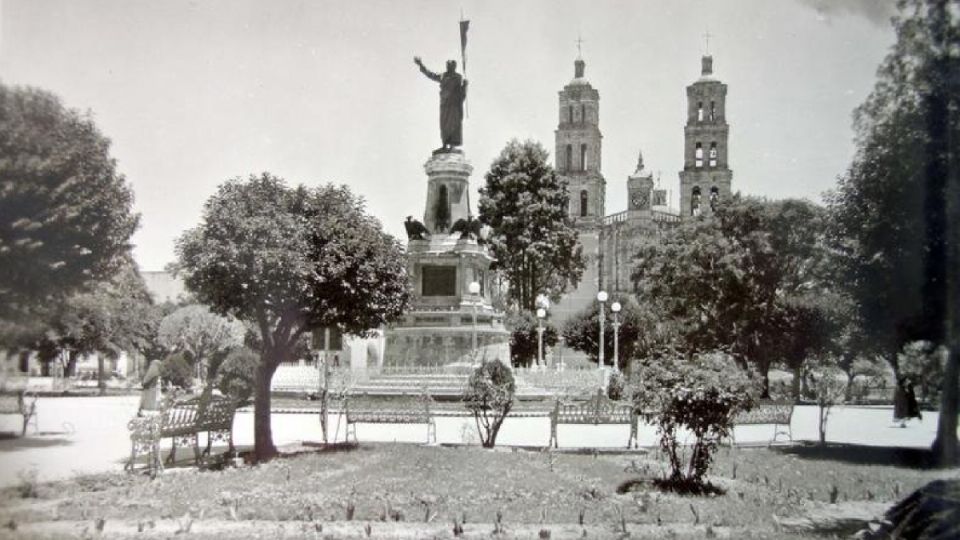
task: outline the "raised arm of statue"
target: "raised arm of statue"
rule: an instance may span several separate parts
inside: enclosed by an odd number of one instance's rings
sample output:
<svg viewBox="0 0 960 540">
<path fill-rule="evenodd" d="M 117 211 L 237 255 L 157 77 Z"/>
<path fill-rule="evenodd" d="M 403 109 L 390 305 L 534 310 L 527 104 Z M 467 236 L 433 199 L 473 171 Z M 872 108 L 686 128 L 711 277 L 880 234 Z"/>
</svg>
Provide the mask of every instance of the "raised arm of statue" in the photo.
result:
<svg viewBox="0 0 960 540">
<path fill-rule="evenodd" d="M 424 75 L 434 81 L 439 83 L 442 80 L 440 75 L 429 70 L 424 66 L 420 58 L 421 57 L 414 57 L 414 61 Z"/>
</svg>

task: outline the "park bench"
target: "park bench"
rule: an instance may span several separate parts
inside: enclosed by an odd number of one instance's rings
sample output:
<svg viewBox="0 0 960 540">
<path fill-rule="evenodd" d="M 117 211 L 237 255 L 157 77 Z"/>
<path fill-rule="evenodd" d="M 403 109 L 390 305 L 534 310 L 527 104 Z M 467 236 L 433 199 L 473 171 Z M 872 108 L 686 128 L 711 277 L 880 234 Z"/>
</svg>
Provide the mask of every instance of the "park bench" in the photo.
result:
<svg viewBox="0 0 960 540">
<path fill-rule="evenodd" d="M 21 436 L 25 435 L 28 426 L 32 418 L 36 432 L 38 429 L 38 424 L 36 412 L 36 406 L 37 396 L 25 390 L 17 390 L 0 393 L 0 414 L 16 414 L 22 416 L 23 420 L 22 427 Z"/>
<path fill-rule="evenodd" d="M 773 425 L 774 431 L 770 443 L 776 442 L 777 436 L 782 433 L 788 435 L 789 440 L 793 441 L 792 436 L 791 422 L 794 409 L 794 403 L 767 401 L 760 401 L 749 411 L 742 412 L 734 416 L 733 426 L 756 425 Z M 736 444 L 735 438 L 731 429 L 731 441 Z M 786 426 L 786 431 L 780 428 Z"/>
<path fill-rule="evenodd" d="M 172 439 L 172 447 L 166 463 L 172 463 L 175 459 L 177 445 L 193 445 L 196 465 L 201 465 L 204 456 L 209 454 L 214 440 L 227 441 L 229 453 L 234 451 L 232 432 L 235 404 L 230 398 L 215 395 L 203 407 L 199 398 L 193 398 L 183 401 L 178 401 L 161 408 L 158 413 L 132 419 L 128 425 L 131 435 L 131 456 L 126 468 L 132 470 L 138 454 L 149 454 L 151 469 L 163 470 L 159 457 L 159 444 L 162 439 L 168 438 Z M 199 435 L 202 431 L 207 433 L 207 447 L 201 454 L 199 444 Z"/>
<path fill-rule="evenodd" d="M 426 444 L 436 443 L 436 424 L 431 408 L 433 401 L 430 395 L 425 391 L 418 395 L 405 394 L 400 398 L 388 401 L 380 405 L 366 404 L 351 406 L 351 396 L 347 396 L 344 401 L 344 413 L 346 425 L 346 439 L 349 443 L 351 434 L 354 442 L 359 442 L 357 436 L 356 425 L 361 423 L 374 424 L 425 424 L 427 428 Z"/>
<path fill-rule="evenodd" d="M 635 448 L 639 445 L 637 441 L 638 431 L 638 416 L 635 412 L 633 404 L 628 402 L 622 403 L 611 400 L 604 395 L 601 389 L 587 402 L 565 402 L 558 398 L 553 409 L 550 413 L 550 440 L 547 445 L 558 448 L 557 431 L 558 425 L 563 424 L 591 425 L 610 424 L 628 424 L 631 428 L 626 448 Z"/>
</svg>

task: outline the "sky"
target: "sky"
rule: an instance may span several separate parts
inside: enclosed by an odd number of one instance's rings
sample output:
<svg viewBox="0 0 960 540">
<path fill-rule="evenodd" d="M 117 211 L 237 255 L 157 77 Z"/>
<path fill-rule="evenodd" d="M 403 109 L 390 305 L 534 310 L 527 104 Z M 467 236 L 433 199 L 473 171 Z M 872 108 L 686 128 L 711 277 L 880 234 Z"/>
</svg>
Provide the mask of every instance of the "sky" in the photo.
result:
<svg viewBox="0 0 960 540">
<path fill-rule="evenodd" d="M 57 94 L 68 107 L 89 112 L 112 143 L 111 152 L 134 191 L 142 225 L 133 237 L 134 255 L 143 270 L 159 270 L 175 259 L 175 238 L 200 223 L 203 204 L 227 179 L 268 171 L 295 185 L 348 184 L 390 233 L 402 239 L 404 216 L 423 216 L 427 183 L 423 165 L 439 142 L 437 85 L 421 75 L 411 59 L 418 54 L 433 71 L 442 71 L 445 59 L 460 59 L 458 20 L 470 19 L 465 76 L 470 81 L 463 149 L 473 165 L 473 201 L 489 166 L 510 139 L 536 139 L 552 154 L 558 121 L 557 92 L 572 79 L 579 37 L 588 80 L 599 92 L 603 174 L 607 182 L 607 213 L 626 210 L 626 180 L 635 168 L 638 150 L 678 205 L 685 116 L 685 87 L 698 78 L 708 32 L 715 77 L 728 85 L 727 119 L 730 125 L 730 158 L 734 191 L 773 199 L 796 197 L 819 201 L 849 164 L 854 152 L 851 113 L 873 88 L 876 69 L 894 41 L 892 0 L 659 0 L 325 1 L 187 0 L 0 0 L 0 82 L 44 88 Z"/>
</svg>

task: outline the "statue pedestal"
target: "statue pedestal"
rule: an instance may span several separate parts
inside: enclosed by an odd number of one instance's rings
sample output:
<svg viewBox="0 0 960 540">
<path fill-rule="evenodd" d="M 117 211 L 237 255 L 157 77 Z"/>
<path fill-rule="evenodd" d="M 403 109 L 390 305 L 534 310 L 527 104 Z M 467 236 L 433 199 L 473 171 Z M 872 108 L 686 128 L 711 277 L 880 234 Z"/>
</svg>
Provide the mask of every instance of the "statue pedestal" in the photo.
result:
<svg viewBox="0 0 960 540">
<path fill-rule="evenodd" d="M 472 364 L 483 359 L 498 359 L 509 364 L 509 334 L 503 326 L 503 314 L 495 311 L 489 301 L 493 277 L 489 269 L 493 259 L 485 247 L 473 239 L 462 239 L 460 233 L 449 234 L 450 227 L 459 220 L 469 217 L 469 176 L 473 169 L 460 150 L 435 152 L 424 166 L 428 179 L 428 190 L 423 222 L 432 235 L 428 239 L 407 241 L 407 268 L 413 290 L 410 311 L 397 323 L 387 328 L 384 361 L 386 367 L 454 367 Z M 482 288 L 478 295 L 469 294 L 469 284 L 478 282 Z M 478 352 L 473 352 L 474 334 Z"/>
</svg>

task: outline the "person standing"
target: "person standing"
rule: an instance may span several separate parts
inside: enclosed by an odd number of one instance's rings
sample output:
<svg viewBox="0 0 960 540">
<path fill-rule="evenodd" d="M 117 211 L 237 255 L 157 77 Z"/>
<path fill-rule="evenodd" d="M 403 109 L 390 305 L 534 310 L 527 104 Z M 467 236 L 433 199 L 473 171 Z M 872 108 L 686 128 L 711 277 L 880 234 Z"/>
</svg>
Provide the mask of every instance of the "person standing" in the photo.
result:
<svg viewBox="0 0 960 540">
<path fill-rule="evenodd" d="M 144 375 L 142 382 L 142 389 L 138 416 L 145 411 L 156 411 L 159 409 L 160 395 L 160 360 L 154 360 L 149 366 Z"/>
</svg>

